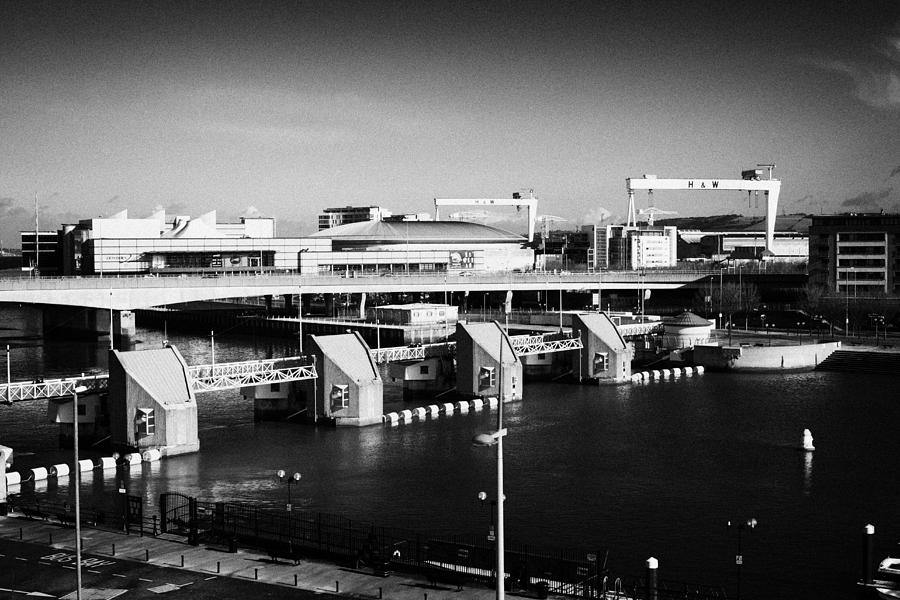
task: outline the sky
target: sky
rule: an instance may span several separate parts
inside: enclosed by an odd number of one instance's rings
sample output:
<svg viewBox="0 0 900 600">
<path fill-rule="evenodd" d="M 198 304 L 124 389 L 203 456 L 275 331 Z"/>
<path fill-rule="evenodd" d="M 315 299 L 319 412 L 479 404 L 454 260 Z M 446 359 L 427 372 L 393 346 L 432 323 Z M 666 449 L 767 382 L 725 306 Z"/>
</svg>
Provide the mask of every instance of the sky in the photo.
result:
<svg viewBox="0 0 900 600">
<path fill-rule="evenodd" d="M 303 235 L 316 230 L 316 216 L 325 206 L 380 205 L 399 212 L 432 212 L 434 197 L 510 197 L 513 192 L 532 190 L 540 200 L 539 213 L 564 218 L 563 228 L 626 215 L 625 179 L 649 173 L 672 178 L 736 178 L 759 163 L 776 163 L 775 176 L 783 181 L 779 212 L 900 211 L 900 2 L 871 0 L 570 2 L 413 2 L 199 1 L 57 2 L 0 0 L 0 243 L 18 248 L 18 231 L 34 228 L 35 203 L 39 208 L 41 230 L 126 209 L 131 217 L 144 217 L 160 206 L 172 214 L 198 215 L 215 208 L 221 222 L 252 214 L 277 218 L 279 235 Z M 765 203 L 740 192 L 658 193 L 636 197 L 638 209 L 651 205 L 684 216 L 731 213 L 762 215 Z M 524 232 L 524 218 L 506 207 L 487 219 L 511 219 L 507 227 Z"/>
</svg>

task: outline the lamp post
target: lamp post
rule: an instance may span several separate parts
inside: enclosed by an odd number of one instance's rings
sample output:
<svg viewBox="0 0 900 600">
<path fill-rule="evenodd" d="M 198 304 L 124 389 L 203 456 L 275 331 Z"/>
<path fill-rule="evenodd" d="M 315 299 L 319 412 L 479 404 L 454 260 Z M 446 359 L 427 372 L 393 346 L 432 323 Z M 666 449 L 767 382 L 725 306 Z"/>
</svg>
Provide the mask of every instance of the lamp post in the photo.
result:
<svg viewBox="0 0 900 600">
<path fill-rule="evenodd" d="M 75 507 L 75 538 L 76 560 L 76 579 L 77 583 L 76 592 L 76 600 L 81 600 L 82 583 L 81 560 L 82 549 L 81 538 L 80 499 L 80 488 L 81 478 L 79 458 L 79 449 L 78 445 L 79 431 L 78 425 L 79 419 L 79 410 L 78 394 L 87 391 L 87 386 L 77 386 L 73 391 L 73 438 L 74 458 L 75 478 L 74 485 Z"/>
<path fill-rule="evenodd" d="M 754 518 L 750 518 L 743 522 L 735 524 L 731 521 L 728 521 L 727 526 L 729 529 L 733 528 L 737 528 L 737 552 L 735 556 L 735 563 L 737 567 L 737 591 L 736 596 L 737 600 L 740 600 L 741 594 L 741 572 L 743 561 L 743 557 L 741 547 L 741 542 L 742 532 L 745 528 L 749 529 L 753 529 L 758 525 L 758 521 Z"/>
<path fill-rule="evenodd" d="M 473 444 L 477 446 L 497 446 L 497 496 L 496 503 L 497 507 L 496 522 L 496 600 L 505 600 L 505 569 L 504 560 L 505 556 L 504 539 L 504 495 L 503 472 L 503 453 L 502 438 L 507 434 L 507 430 L 503 428 L 503 374 L 502 370 L 503 364 L 503 348 L 505 341 L 505 336 L 501 333 L 500 340 L 501 340 L 499 368 L 499 393 L 496 432 L 478 434 L 473 439 Z"/>
<path fill-rule="evenodd" d="M 211 359 L 211 375 L 213 375 L 215 370 L 215 356 L 214 335 L 214 331 L 210 330 L 210 337 Z"/>
<path fill-rule="evenodd" d="M 289 513 L 292 509 L 291 494 L 291 485 L 300 481 L 301 477 L 301 473 L 296 472 L 289 476 L 287 476 L 284 470 L 279 469 L 276 473 L 277 479 L 287 482 L 287 500 L 286 509 Z"/>
<path fill-rule="evenodd" d="M 490 526 L 487 540 L 493 543 L 496 542 L 497 538 L 495 530 L 495 511 L 497 504 L 496 500 L 492 500 L 490 503 Z M 486 500 L 488 496 L 486 492 L 480 491 L 477 496 L 483 505 Z"/>
</svg>

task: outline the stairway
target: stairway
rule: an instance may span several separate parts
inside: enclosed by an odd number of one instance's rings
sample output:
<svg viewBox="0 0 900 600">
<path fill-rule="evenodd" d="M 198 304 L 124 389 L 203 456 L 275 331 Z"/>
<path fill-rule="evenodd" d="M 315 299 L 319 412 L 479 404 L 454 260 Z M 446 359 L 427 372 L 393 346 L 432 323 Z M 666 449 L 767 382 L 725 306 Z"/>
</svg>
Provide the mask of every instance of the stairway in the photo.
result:
<svg viewBox="0 0 900 600">
<path fill-rule="evenodd" d="M 817 370 L 830 371 L 887 374 L 900 375 L 900 353 L 895 352 L 862 351 L 846 350 L 836 350 L 826 359 L 817 366 Z"/>
</svg>

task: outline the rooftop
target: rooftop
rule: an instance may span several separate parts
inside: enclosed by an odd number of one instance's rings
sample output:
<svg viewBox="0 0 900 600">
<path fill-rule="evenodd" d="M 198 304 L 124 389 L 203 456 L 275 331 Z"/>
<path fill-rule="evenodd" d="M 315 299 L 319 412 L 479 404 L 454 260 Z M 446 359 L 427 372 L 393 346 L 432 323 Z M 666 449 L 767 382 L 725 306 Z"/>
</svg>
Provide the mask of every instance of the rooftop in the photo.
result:
<svg viewBox="0 0 900 600">
<path fill-rule="evenodd" d="M 456 221 L 406 221 L 400 222 L 366 221 L 338 226 L 314 233 L 309 237 L 318 238 L 327 238 L 340 241 L 375 242 L 385 242 L 444 243 L 448 242 L 471 243 L 493 242 L 522 243 L 526 241 L 525 237 L 501 229 L 480 224 Z"/>
</svg>

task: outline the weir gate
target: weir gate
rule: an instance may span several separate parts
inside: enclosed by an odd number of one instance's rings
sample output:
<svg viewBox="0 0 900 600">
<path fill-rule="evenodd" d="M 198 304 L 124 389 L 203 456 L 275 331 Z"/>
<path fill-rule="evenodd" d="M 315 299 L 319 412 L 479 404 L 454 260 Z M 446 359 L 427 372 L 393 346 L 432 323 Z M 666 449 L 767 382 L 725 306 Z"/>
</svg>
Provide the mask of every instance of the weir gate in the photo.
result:
<svg viewBox="0 0 900 600">
<path fill-rule="evenodd" d="M 432 398 L 452 392 L 464 399 L 496 397 L 503 401 L 522 399 L 523 373 L 546 373 L 560 365 L 578 379 L 620 384 L 629 381 L 632 350 L 608 315 L 601 313 L 571 314 L 571 331 L 561 330 L 543 334 L 509 336 L 498 323 L 457 323 L 454 342 L 372 350 L 358 332 L 310 337 L 309 356 L 198 365 L 188 365 L 175 347 L 135 351 L 110 350 L 110 372 L 47 380 L 0 384 L 0 403 L 49 398 L 48 417 L 60 425 L 60 438 L 63 445 L 74 432 L 75 406 L 77 392 L 79 438 L 97 443 L 107 441 L 115 448 L 141 451 L 158 450 L 163 456 L 199 451 L 196 394 L 239 388 L 245 398 L 253 399 L 255 420 L 288 420 L 296 417 L 341 426 L 365 426 L 384 422 L 383 383 L 379 363 L 390 362 L 391 379 L 404 381 L 404 401 L 419 393 Z M 567 357 L 562 362 L 552 358 L 565 352 Z"/>
</svg>

